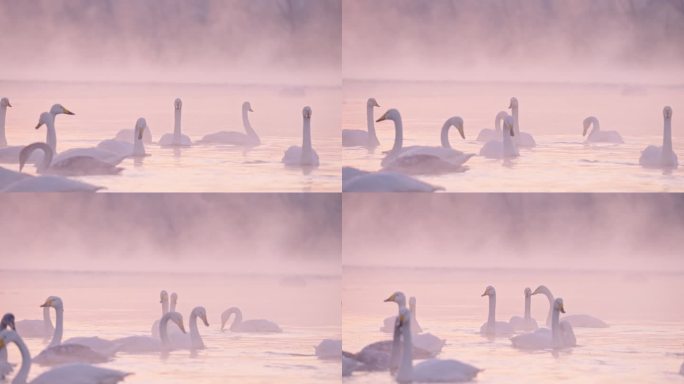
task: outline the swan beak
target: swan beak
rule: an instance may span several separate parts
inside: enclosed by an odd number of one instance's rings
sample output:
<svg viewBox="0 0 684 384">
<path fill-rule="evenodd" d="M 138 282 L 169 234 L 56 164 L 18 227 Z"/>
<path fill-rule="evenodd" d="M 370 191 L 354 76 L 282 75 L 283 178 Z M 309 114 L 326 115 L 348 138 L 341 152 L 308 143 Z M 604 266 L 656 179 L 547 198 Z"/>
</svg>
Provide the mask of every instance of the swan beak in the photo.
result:
<svg viewBox="0 0 684 384">
<path fill-rule="evenodd" d="M 385 302 L 394 302 L 395 300 L 395 296 L 394 294 L 392 295 L 388 298 L 383 301 Z"/>
<path fill-rule="evenodd" d="M 386 113 L 381 116 L 381 117 L 376 120 L 376 122 L 380 122 L 386 120 L 387 120 L 387 113 Z"/>
<path fill-rule="evenodd" d="M 510 130 L 510 134 L 511 136 L 515 136 L 514 129 L 511 128 Z"/>
<path fill-rule="evenodd" d="M 203 316 L 201 317 L 206 327 L 207 326 L 208 328 L 209 324 L 208 321 L 206 317 L 207 316 Z"/>
<path fill-rule="evenodd" d="M 7 105 L 7 107 L 12 107 L 12 106 L 8 100 Z"/>
<path fill-rule="evenodd" d="M 69 110 L 65 108 L 63 108 L 63 113 L 69 115 L 75 115 L 75 113 L 74 113 Z"/>
<path fill-rule="evenodd" d="M 142 140 L 143 139 L 143 135 L 144 129 L 145 128 L 141 129 L 140 128 L 138 136 L 138 140 Z"/>
<path fill-rule="evenodd" d="M 0 338 L 0 349 L 4 348 L 6 345 L 4 339 Z"/>
<path fill-rule="evenodd" d="M 458 129 L 459 132 L 462 138 L 465 139 L 464 129 L 463 126 L 459 126 Z"/>
<path fill-rule="evenodd" d="M 48 307 L 52 305 L 52 301 L 50 300 L 46 300 L 48 301 L 44 301 L 46 302 L 39 307 Z"/>
<path fill-rule="evenodd" d="M 483 294 L 482 293 L 481 297 L 487 296 L 488 295 L 488 291 L 486 289 Z"/>
<path fill-rule="evenodd" d="M 185 333 L 187 333 L 182 322 L 178 324 L 177 324 L 182 332 Z"/>
<path fill-rule="evenodd" d="M 35 127 L 35 129 L 39 129 L 44 123 L 43 122 L 39 122 Z"/>
<path fill-rule="evenodd" d="M 561 313 L 565 313 L 564 314 L 566 313 L 564 309 L 564 306 L 565 305 L 561 304 L 559 309 Z"/>
<path fill-rule="evenodd" d="M 250 112 L 254 112 L 254 111 L 251 107 L 247 110 Z"/>
</svg>

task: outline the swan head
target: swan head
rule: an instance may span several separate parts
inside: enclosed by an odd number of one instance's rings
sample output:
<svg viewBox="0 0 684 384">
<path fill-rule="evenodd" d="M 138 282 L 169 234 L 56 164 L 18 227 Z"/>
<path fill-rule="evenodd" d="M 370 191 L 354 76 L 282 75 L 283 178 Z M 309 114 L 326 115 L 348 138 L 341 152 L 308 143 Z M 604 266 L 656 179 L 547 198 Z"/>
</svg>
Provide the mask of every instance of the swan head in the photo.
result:
<svg viewBox="0 0 684 384">
<path fill-rule="evenodd" d="M 415 307 L 416 305 L 416 298 L 412 296 L 412 297 L 409 298 L 409 306 L 411 307 Z"/>
<path fill-rule="evenodd" d="M 380 106 L 377 102 L 375 98 L 369 98 L 367 101 L 367 107 L 371 107 L 369 108 L 376 107 L 380 107 Z"/>
<path fill-rule="evenodd" d="M 15 317 L 12 313 L 8 313 L 3 316 L 2 320 L 0 320 L 0 331 L 5 329 L 9 327 L 11 330 L 16 331 L 15 322 Z"/>
<path fill-rule="evenodd" d="M 177 303 L 178 297 L 178 296 L 174 291 L 170 296 L 170 302 L 173 307 L 175 307 Z"/>
<path fill-rule="evenodd" d="M 136 139 L 141 140 L 143 139 L 144 130 L 147 128 L 147 124 L 145 118 L 139 118 L 136 123 L 135 130 Z"/>
<path fill-rule="evenodd" d="M 34 129 L 39 129 L 40 127 L 49 123 L 49 122 L 54 120 L 54 115 L 51 115 L 53 114 L 47 112 L 43 112 L 40 116 L 37 124 Z"/>
<path fill-rule="evenodd" d="M 496 292 L 494 287 L 490 285 L 491 286 L 487 286 L 484 292 L 481 296 L 481 297 L 488 296 L 496 296 Z"/>
<path fill-rule="evenodd" d="M 561 298 L 556 298 L 554 302 L 554 310 L 558 310 L 561 313 L 566 313 L 564 309 L 563 299 Z"/>
<path fill-rule="evenodd" d="M 663 110 L 663 114 L 665 119 L 671 119 L 672 115 L 672 108 L 669 106 L 665 106 Z"/>
<path fill-rule="evenodd" d="M 180 111 L 182 108 L 182 100 L 180 98 L 176 98 L 174 102 L 174 108 L 176 111 Z"/>
<path fill-rule="evenodd" d="M 405 296 L 403 292 L 398 291 L 394 293 L 391 296 L 384 300 L 384 302 L 394 302 L 403 307 L 404 306 L 406 305 L 406 300 Z"/>
<path fill-rule="evenodd" d="M 514 129 L 514 121 L 512 116 L 508 115 L 503 119 L 503 126 L 504 130 L 508 130 L 510 134 L 510 136 L 515 136 Z"/>
<path fill-rule="evenodd" d="M 204 307 L 200 306 L 193 309 L 192 314 L 193 314 L 198 317 L 203 321 L 204 325 L 208 327 L 209 325 L 207 318 L 206 310 Z"/>
<path fill-rule="evenodd" d="M 460 135 L 463 139 L 465 139 L 464 128 L 464 123 L 462 118 L 458 116 L 454 116 L 454 117 L 449 118 L 445 124 L 447 126 L 454 126 L 458 131 Z"/>
<path fill-rule="evenodd" d="M 231 307 L 223 312 L 221 315 L 221 331 L 223 331 L 225 327 L 226 322 L 228 321 L 231 315 L 235 313 L 237 317 L 241 313 L 240 309 L 236 307 Z"/>
<path fill-rule="evenodd" d="M 589 116 L 583 120 L 583 136 L 586 136 L 587 133 L 589 128 L 593 122 L 596 118 L 592 116 Z"/>
<path fill-rule="evenodd" d="M 304 119 L 311 119 L 312 111 L 310 107 L 309 106 L 305 106 L 302 111 L 302 112 Z"/>
<path fill-rule="evenodd" d="M 51 296 L 46 299 L 46 301 L 39 307 L 51 307 L 57 309 L 63 309 L 63 303 L 60 297 L 55 296 Z"/>
<path fill-rule="evenodd" d="M 524 291 L 525 298 L 526 297 L 531 297 L 532 293 L 532 290 L 528 287 L 526 287 Z"/>
<path fill-rule="evenodd" d="M 510 100 L 509 109 L 514 109 L 518 108 L 518 101 L 516 97 L 512 97 Z"/>
<path fill-rule="evenodd" d="M 12 107 L 8 98 L 4 97 L 0 99 L 0 107 Z"/>
<path fill-rule="evenodd" d="M 160 293 L 160 303 L 162 303 L 169 300 L 167 299 L 169 299 L 167 291 L 163 290 Z"/>
<path fill-rule="evenodd" d="M 242 105 L 242 109 L 243 111 L 254 112 L 249 101 L 245 101 Z"/>
<path fill-rule="evenodd" d="M 543 285 L 539 285 L 532 293 L 532 295 L 540 294 L 551 295 L 551 291 L 545 286 Z"/>
<path fill-rule="evenodd" d="M 55 104 L 51 107 L 50 112 L 50 114 L 54 115 L 63 114 L 71 115 L 75 115 L 74 113 L 64 107 L 60 104 Z"/>
<path fill-rule="evenodd" d="M 401 118 L 399 111 L 396 109 L 388 109 L 382 116 L 376 120 L 376 122 L 380 122 L 386 120 L 398 121 L 402 119 Z"/>
<path fill-rule="evenodd" d="M 183 323 L 183 319 L 181 314 L 177 312 L 171 312 L 167 313 L 167 315 L 172 322 L 174 322 L 183 333 L 187 333 L 184 327 Z"/>
</svg>

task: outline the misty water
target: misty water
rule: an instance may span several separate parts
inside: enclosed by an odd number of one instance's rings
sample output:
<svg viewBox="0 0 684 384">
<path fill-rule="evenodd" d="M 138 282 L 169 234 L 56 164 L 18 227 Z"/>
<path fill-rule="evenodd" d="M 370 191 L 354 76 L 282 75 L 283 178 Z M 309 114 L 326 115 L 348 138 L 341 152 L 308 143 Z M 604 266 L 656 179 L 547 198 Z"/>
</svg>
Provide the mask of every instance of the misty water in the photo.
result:
<svg viewBox="0 0 684 384">
<path fill-rule="evenodd" d="M 14 107 L 8 108 L 6 128 L 8 145 L 26 145 L 38 141 L 45 141 L 45 127 L 35 130 L 39 115 L 57 102 L 74 112 L 75 116 L 59 115 L 56 120 L 57 152 L 73 148 L 95 147 L 102 140 L 111 139 L 122 129 L 133 129 L 138 116 L 146 118 L 154 143 L 144 146 L 149 156 L 141 159 L 127 158 L 119 165 L 125 169 L 118 176 L 77 176 L 78 180 L 105 187 L 108 192 L 332 192 L 340 191 L 339 87 L 327 87 L 208 84 L 120 83 L 67 83 L 2 81 L 0 85 Z M 251 123 L 263 144 L 250 150 L 228 145 L 197 144 L 190 147 L 170 148 L 155 144 L 163 134 L 173 132 L 174 107 L 173 102 L 177 96 L 183 100 L 181 130 L 195 142 L 207 134 L 225 130 L 244 132 L 241 116 L 241 105 L 249 100 L 254 111 L 248 115 Z M 289 168 L 280 163 L 284 153 L 291 145 L 302 146 L 302 108 L 307 105 L 312 108 L 312 143 L 320 158 L 320 166 L 313 169 Z M 18 170 L 17 164 L 0 164 L 4 168 Z M 29 166 L 24 171 L 34 173 L 36 168 Z"/>
<path fill-rule="evenodd" d="M 340 360 L 319 360 L 314 353 L 314 347 L 325 338 L 340 339 L 339 276 L 322 275 L 216 274 L 86 272 L 53 271 L 29 272 L 2 270 L 0 274 L 0 305 L 3 311 L 12 310 L 17 319 L 42 319 L 42 311 L 39 307 L 49 295 L 59 295 L 64 301 L 64 339 L 80 336 L 98 336 L 108 340 L 133 335 L 150 335 L 152 323 L 160 317 L 159 291 L 164 288 L 179 295 L 177 311 L 182 314 L 186 330 L 190 312 L 195 306 L 202 305 L 207 309 L 209 328 L 198 322 L 199 331 L 207 348 L 193 355 L 189 350 L 174 350 L 165 359 L 159 354 L 132 354 L 118 353 L 112 361 L 101 366 L 135 373 L 126 379 L 126 383 L 182 383 L 191 382 L 214 383 L 236 382 L 249 383 L 315 383 L 339 381 Z M 245 319 L 264 318 L 276 322 L 284 331 L 278 334 L 258 334 L 221 332 L 220 313 L 231 306 L 241 307 Z M 47 345 L 40 339 L 25 339 L 31 354 L 35 356 Z M 9 361 L 18 364 L 21 360 L 16 347 L 9 345 Z M 46 369 L 33 364 L 29 378 L 35 377 Z"/>
<path fill-rule="evenodd" d="M 388 108 L 396 108 L 401 112 L 404 128 L 404 145 L 440 145 L 440 132 L 443 122 L 454 115 L 464 118 L 465 142 L 453 127 L 450 131 L 450 142 L 453 148 L 468 153 L 478 154 L 484 144 L 475 140 L 482 128 L 494 129 L 494 117 L 499 111 L 508 110 L 510 96 L 518 97 L 520 104 L 520 129 L 533 135 L 538 145 L 531 149 L 520 149 L 520 157 L 507 163 L 478 156 L 471 158 L 466 164 L 469 169 L 465 172 L 434 176 L 418 176 L 421 180 L 443 187 L 448 191 L 487 192 L 590 192 L 606 191 L 627 192 L 661 192 L 684 191 L 684 178 L 679 170 L 671 172 L 643 168 L 638 164 L 641 151 L 649 145 L 662 146 L 663 118 L 662 110 L 665 105 L 673 107 L 673 149 L 680 159 L 684 158 L 684 129 L 680 129 L 684 118 L 684 88 L 640 85 L 579 84 L 467 83 L 461 82 L 397 82 L 345 81 L 342 129 L 366 129 L 366 99 L 375 97 L 381 106 L 374 111 L 376 121 Z M 373 171 L 378 170 L 385 151 L 391 149 L 394 141 L 394 124 L 390 121 L 374 123 L 381 145 L 372 152 L 362 148 L 343 148 L 343 165 Z M 602 130 L 617 130 L 624 138 L 626 144 L 585 144 L 582 135 L 582 120 L 591 115 L 599 118 Z"/>
<path fill-rule="evenodd" d="M 684 349 L 681 343 L 684 333 L 681 327 L 682 310 L 673 299 L 684 287 L 684 276 L 679 272 L 650 273 L 645 272 L 585 270 L 579 271 L 565 271 L 557 269 L 488 269 L 357 267 L 344 267 L 343 299 L 345 303 L 342 326 L 345 351 L 354 352 L 375 341 L 391 339 L 391 335 L 380 331 L 384 318 L 397 314 L 396 304 L 382 301 L 398 290 L 417 298 L 417 319 L 423 330 L 447 341 L 438 358 L 460 360 L 485 370 L 477 376 L 477 383 L 523 382 L 528 383 L 560 382 L 565 383 L 595 382 L 608 383 L 659 383 L 682 380 L 678 373 L 684 357 Z M 590 314 L 607 322 L 610 327 L 602 329 L 574 328 L 578 347 L 554 353 L 550 351 L 528 352 L 514 349 L 508 338 L 486 339 L 479 334 L 480 326 L 487 320 L 488 300 L 480 295 L 490 283 L 497 289 L 496 321 L 507 321 L 513 315 L 522 316 L 524 308 L 523 288 L 546 284 L 557 297 L 562 297 L 567 314 Z M 391 383 L 395 381 L 388 372 L 357 372 L 342 381 L 346 383 Z M 540 294 L 532 299 L 532 317 L 543 324 L 548 308 L 548 300 Z"/>
</svg>

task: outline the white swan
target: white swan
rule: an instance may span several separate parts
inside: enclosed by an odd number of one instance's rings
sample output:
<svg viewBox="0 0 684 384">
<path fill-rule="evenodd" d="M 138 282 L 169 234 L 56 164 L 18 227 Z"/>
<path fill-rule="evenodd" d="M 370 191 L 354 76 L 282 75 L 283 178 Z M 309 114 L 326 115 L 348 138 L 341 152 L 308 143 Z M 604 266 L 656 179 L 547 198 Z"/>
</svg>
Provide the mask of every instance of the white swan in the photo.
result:
<svg viewBox="0 0 684 384">
<path fill-rule="evenodd" d="M 416 312 L 416 297 L 409 297 L 409 309 L 411 313 L 412 317 L 412 324 L 411 328 L 414 333 L 421 333 L 422 329 L 417 321 Z M 397 316 L 391 316 L 384 319 L 383 326 L 379 329 L 383 332 L 388 333 L 394 333 L 395 325 L 397 320 Z"/>
<path fill-rule="evenodd" d="M 130 373 L 120 371 L 111 369 L 97 367 L 86 364 L 77 363 L 75 364 L 68 364 L 53 368 L 39 375 L 30 382 L 33 384 L 54 384 L 61 383 L 84 384 L 114 384 L 124 380 Z M 30 370 L 31 364 L 31 358 L 30 353 L 26 345 L 18 334 L 11 330 L 0 331 L 0 350 L 5 349 L 9 343 L 14 343 L 18 348 L 22 358 L 22 362 L 19 371 L 12 381 L 12 384 L 26 384 Z"/>
<path fill-rule="evenodd" d="M 302 147 L 294 146 L 289 147 L 283 156 L 282 161 L 285 165 L 290 166 L 318 167 L 319 163 L 319 158 L 316 152 L 312 147 L 310 122 L 311 122 L 312 111 L 310 106 L 304 107 L 302 112 L 303 116 L 303 142 Z"/>
<path fill-rule="evenodd" d="M 197 318 L 201 319 L 205 326 L 209 326 L 207 318 L 206 309 L 201 306 L 196 306 L 191 312 L 189 319 L 189 334 L 170 334 L 168 335 L 170 343 L 174 348 L 196 350 L 204 349 L 206 348 L 198 329 Z"/>
<path fill-rule="evenodd" d="M 146 156 L 144 144 L 144 133 L 148 128 L 145 118 L 140 117 L 136 122 L 134 129 L 132 133 L 133 142 L 128 141 L 114 140 L 111 139 L 100 142 L 97 146 L 97 148 L 119 154 L 120 156 L 129 157 L 142 157 Z"/>
<path fill-rule="evenodd" d="M 401 355 L 399 365 L 394 378 L 400 383 L 423 382 L 463 382 L 473 380 L 481 370 L 469 364 L 455 360 L 427 359 L 413 366 L 413 350 L 411 326 L 411 315 L 408 309 L 404 308 L 400 312 L 397 324 L 398 332 L 395 333 L 401 336 L 401 344 L 398 342 L 394 342 L 392 355 L 397 356 Z M 395 351 L 401 345 L 401 351 Z"/>
<path fill-rule="evenodd" d="M 529 350 L 550 349 L 559 349 L 568 348 L 576 346 L 576 339 L 571 325 L 565 321 L 560 322 L 560 313 L 565 313 L 562 298 L 554 299 L 551 329 L 545 328 L 539 328 L 533 332 L 515 336 L 511 339 L 512 345 L 516 348 Z"/>
<path fill-rule="evenodd" d="M 481 130 L 477 136 L 476 141 L 485 142 L 493 140 L 499 140 L 501 137 L 502 120 L 508 115 L 506 111 L 500 111 L 495 117 L 495 129 L 491 129 L 487 128 Z"/>
<path fill-rule="evenodd" d="M 536 143 L 532 135 L 524 132 L 521 132 L 519 126 L 519 104 L 517 98 L 512 97 L 510 101 L 509 109 L 513 110 L 512 111 L 512 115 L 514 123 L 514 127 L 515 141 L 518 147 L 528 148 L 535 147 Z"/>
<path fill-rule="evenodd" d="M 57 148 L 55 124 L 55 117 L 60 114 L 74 115 L 74 113 L 65 108 L 60 104 L 56 104 L 51 107 L 50 112 L 44 112 L 40 115 L 38 124 L 36 125 L 35 129 L 39 129 L 43 125 L 47 127 L 46 142 L 52 149 L 55 154 L 57 152 L 56 148 Z M 0 149 L 0 162 L 7 163 L 15 163 L 19 162 L 19 154 L 24 147 L 25 146 L 13 146 Z M 30 159 L 31 162 L 35 162 L 40 160 L 40 157 L 35 156 Z M 4 118 L 2 121 L 2 125 L 4 125 Z"/>
<path fill-rule="evenodd" d="M 87 192 L 92 193 L 105 188 L 98 186 L 59 176 L 50 176 L 52 175 L 32 177 L 34 176 L 25 175 L 26 177 L 13 182 L 0 188 L 0 192 Z M 4 172 L 0 168 L 0 175 Z"/>
<path fill-rule="evenodd" d="M 525 298 L 524 315 L 523 317 L 517 316 L 513 316 L 509 321 L 510 325 L 513 327 L 514 331 L 529 331 L 539 328 L 536 320 L 531 317 L 531 302 L 532 290 L 529 288 L 525 288 L 524 293 Z"/>
<path fill-rule="evenodd" d="M 42 338 L 46 339 L 52 335 L 54 331 L 54 327 L 51 320 L 49 307 L 43 307 L 43 320 L 24 320 L 16 321 L 12 320 L 13 325 L 12 329 L 16 331 L 24 338 Z M 3 323 L 0 327 L 0 330 L 4 329 L 4 317 L 3 319 Z"/>
<path fill-rule="evenodd" d="M 386 171 L 374 172 L 369 172 L 350 167 L 343 167 L 342 172 L 342 188 L 343 192 L 433 192 L 445 189 L 441 187 L 432 185 L 410 176 L 397 172 Z"/>
<path fill-rule="evenodd" d="M 439 354 L 445 344 L 446 340 L 438 338 L 438 337 L 429 333 L 421 333 L 417 330 L 413 332 L 413 324 L 419 328 L 418 323 L 413 319 L 413 315 L 415 312 L 415 298 L 413 298 L 413 313 L 410 308 L 408 311 L 412 314 L 411 318 L 413 323 L 411 328 L 413 333 L 413 347 L 428 352 L 432 356 Z M 404 294 L 401 292 L 396 292 L 384 302 L 395 302 L 398 306 L 398 313 L 400 315 L 405 308 L 406 310 L 406 300 Z M 392 325 L 392 331 L 396 332 L 398 320 L 398 315 L 394 318 L 394 322 Z M 392 341 L 396 343 L 396 333 Z"/>
<path fill-rule="evenodd" d="M 62 343 L 63 331 L 63 315 L 64 309 L 62 299 L 56 296 L 49 296 L 41 307 L 50 307 L 55 309 L 56 315 L 56 322 L 54 334 L 49 346 L 34 358 L 33 362 L 40 365 L 57 365 L 77 362 L 98 363 L 109 361 L 109 357 L 116 352 L 114 347 L 104 353 L 98 352 L 85 345 L 73 343 Z"/>
<path fill-rule="evenodd" d="M 36 164 L 37 172 L 41 174 L 54 174 L 66 176 L 99 175 L 113 175 L 119 173 L 124 169 L 111 164 L 89 156 L 74 156 L 63 159 L 59 161 L 53 161 L 54 154 L 52 148 L 45 143 L 37 142 L 29 145 L 22 149 L 19 155 L 19 165 L 21 171 L 33 152 L 40 149 L 43 153 L 43 159 Z"/>
<path fill-rule="evenodd" d="M 374 123 L 374 107 L 380 107 L 375 98 L 369 98 L 367 101 L 367 131 L 361 130 L 342 129 L 342 145 L 345 147 L 354 147 L 359 146 L 371 149 L 376 147 L 380 144 L 376 134 Z"/>
<path fill-rule="evenodd" d="M 251 147 L 257 146 L 261 144 L 261 141 L 249 122 L 248 113 L 253 111 L 253 110 L 249 101 L 245 101 L 242 105 L 242 120 L 245 133 L 233 131 L 222 131 L 206 135 L 200 140 L 200 143 L 205 143 L 228 144 L 240 146 Z"/>
<path fill-rule="evenodd" d="M 465 170 L 463 166 L 474 154 L 466 154 L 451 147 L 448 137 L 449 128 L 453 126 L 457 128 L 462 138 L 465 138 L 463 120 L 457 116 L 447 119 L 441 129 L 441 146 L 437 147 L 427 146 L 415 146 L 403 147 L 403 125 L 400 113 L 395 109 L 390 109 L 376 121 L 393 120 L 395 127 L 395 141 L 393 147 L 382 161 L 383 170 L 397 171 L 409 174 L 440 174 L 452 172 L 461 172 Z"/>
<path fill-rule="evenodd" d="M 231 307 L 223 312 L 221 316 L 221 330 L 223 331 L 228 320 L 234 313 L 235 318 L 230 327 L 231 332 L 254 332 L 267 333 L 282 332 L 282 329 L 275 323 L 271 321 L 262 319 L 252 319 L 243 321 L 242 317 L 242 313 L 240 309 L 236 307 Z"/>
<path fill-rule="evenodd" d="M 185 334 L 182 315 L 178 312 L 170 311 L 163 315 L 159 321 L 159 328 L 158 332 L 160 336 L 159 338 L 148 336 L 132 336 L 115 339 L 114 342 L 117 346 L 117 352 L 128 353 L 130 354 L 143 353 L 168 352 L 175 347 L 170 340 L 168 332 L 168 325 L 169 321 L 173 322 Z"/>
<path fill-rule="evenodd" d="M 641 166 L 649 168 L 659 168 L 670 169 L 678 167 L 678 160 L 677 155 L 673 152 L 671 127 L 672 111 L 671 107 L 667 106 L 663 109 L 664 121 L 663 143 L 661 147 L 650 145 L 643 150 L 640 157 L 639 162 Z"/>
<path fill-rule="evenodd" d="M 563 316 L 562 320 L 567 322 L 573 327 L 596 328 L 604 328 L 608 327 L 608 324 L 598 318 L 588 315 L 578 314 L 576 315 Z M 545 285 L 539 285 L 531 295 L 542 294 L 546 296 L 549 302 L 549 310 L 546 321 L 547 326 L 551 324 L 552 316 L 554 308 L 554 297 L 550 290 Z"/>
<path fill-rule="evenodd" d="M 481 326 L 480 331 L 481 335 L 491 337 L 510 336 L 513 332 L 513 327 L 507 322 L 497 322 L 495 318 L 496 306 L 496 292 L 494 286 L 487 286 L 481 297 L 488 296 L 489 305 L 488 314 L 488 320 Z"/>
<path fill-rule="evenodd" d="M 342 341 L 338 339 L 323 339 L 315 348 L 315 352 L 316 356 L 320 359 L 340 359 L 342 355 Z"/>
<path fill-rule="evenodd" d="M 583 136 L 587 136 L 585 142 L 590 143 L 617 143 L 622 144 L 624 142 L 620 134 L 616 131 L 604 131 L 600 130 L 600 124 L 598 118 L 593 116 L 589 116 L 583 120 Z M 591 131 L 587 137 L 588 129 L 593 126 Z"/>
<path fill-rule="evenodd" d="M 192 146 L 192 141 L 188 136 L 181 133 L 181 120 L 182 102 L 180 98 L 176 98 L 174 102 L 174 132 L 165 134 L 160 138 L 159 143 L 162 146 Z"/>
<path fill-rule="evenodd" d="M 514 124 L 512 117 L 506 114 L 503 119 L 504 121 L 504 127 L 501 133 L 501 139 L 488 141 L 481 149 L 479 153 L 481 156 L 492 159 L 511 159 L 519 156 L 519 152 L 512 137 L 515 137 Z"/>
</svg>

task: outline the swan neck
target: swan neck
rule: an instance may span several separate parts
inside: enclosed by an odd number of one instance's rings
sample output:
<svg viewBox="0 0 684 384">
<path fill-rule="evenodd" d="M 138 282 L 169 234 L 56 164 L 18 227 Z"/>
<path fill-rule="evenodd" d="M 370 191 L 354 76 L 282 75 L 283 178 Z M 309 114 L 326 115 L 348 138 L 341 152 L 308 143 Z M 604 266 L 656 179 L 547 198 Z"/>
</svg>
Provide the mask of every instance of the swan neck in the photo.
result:
<svg viewBox="0 0 684 384">
<path fill-rule="evenodd" d="M 447 122 L 445 122 L 441 129 L 441 143 L 442 147 L 447 148 L 452 148 L 449 141 L 449 135 L 448 137 L 449 131 L 449 127 L 450 129 L 451 124 Z"/>
<path fill-rule="evenodd" d="M 311 134 L 310 119 L 305 118 L 303 124 L 303 133 L 302 154 L 303 159 L 309 159 L 311 155 L 312 149 Z"/>
<path fill-rule="evenodd" d="M 513 148 L 514 148 L 513 140 L 511 136 L 509 131 L 505 129 L 502 129 L 502 141 L 503 145 L 504 155 L 505 156 L 514 152 Z"/>
<path fill-rule="evenodd" d="M 554 348 L 559 346 L 560 344 L 560 329 L 559 325 L 560 317 L 560 312 L 557 308 L 553 310 L 551 326 L 552 336 L 552 340 Z"/>
<path fill-rule="evenodd" d="M 13 341 L 18 348 L 20 352 L 22 360 L 19 372 L 17 374 L 13 380 L 11 384 L 26 384 L 28 377 L 31 365 L 31 358 L 30 353 L 26 345 L 20 337 L 17 334 L 13 339 Z"/>
<path fill-rule="evenodd" d="M 251 137 L 257 137 L 256 133 L 252 127 L 248 117 L 248 112 L 250 112 L 246 109 L 242 109 L 242 117 L 243 127 L 247 135 Z"/>
<path fill-rule="evenodd" d="M 392 372 L 397 369 L 398 369 L 400 360 L 401 350 L 401 331 L 399 325 L 399 317 L 397 316 L 395 320 L 393 331 L 392 348 L 390 358 L 390 368 Z"/>
<path fill-rule="evenodd" d="M 392 150 L 393 151 L 400 151 L 402 147 L 403 143 L 403 125 L 401 117 L 399 117 L 394 121 L 395 125 L 395 137 L 394 144 Z"/>
<path fill-rule="evenodd" d="M 163 300 L 162 303 L 162 316 L 169 312 L 169 305 L 168 300 Z"/>
<path fill-rule="evenodd" d="M 174 123 L 174 142 L 178 143 L 179 141 L 180 143 L 181 133 L 181 112 L 180 108 L 175 110 Z"/>
<path fill-rule="evenodd" d="M 170 319 L 169 313 L 166 313 L 161 319 L 159 323 L 159 333 L 163 349 L 167 349 L 169 345 L 168 330 L 168 323 Z"/>
<path fill-rule="evenodd" d="M 513 126 L 515 137 L 519 136 L 519 111 L 518 106 L 516 106 L 512 108 L 512 115 L 514 122 L 514 128 Z"/>
<path fill-rule="evenodd" d="M 668 155 L 673 152 L 672 146 L 671 127 L 671 119 L 667 118 L 666 118 L 664 122 L 663 147 L 662 145 L 663 150 L 662 151 L 663 155 Z"/>
<path fill-rule="evenodd" d="M 379 141 L 377 137 L 375 129 L 374 112 L 374 107 L 371 105 L 367 105 L 367 125 L 369 145 L 371 146 L 375 146 L 379 145 Z"/>
<path fill-rule="evenodd" d="M 56 148 L 57 142 L 55 124 L 55 116 L 50 114 L 51 118 L 46 122 L 46 142 L 52 149 L 53 153 L 57 153 L 57 146 Z"/>
<path fill-rule="evenodd" d="M 489 303 L 488 322 L 488 326 L 491 330 L 495 325 L 495 317 L 496 299 L 496 295 L 489 295 Z"/>
<path fill-rule="evenodd" d="M 542 293 L 547 297 L 547 298 L 549 302 L 549 309 L 546 322 L 547 325 L 551 324 L 552 317 L 554 304 L 554 298 L 550 291 L 547 290 Z"/>
<path fill-rule="evenodd" d="M 49 347 L 60 345 L 62 341 L 63 333 L 63 308 L 59 307 L 55 308 L 56 316 L 56 325 L 51 342 L 50 341 Z"/>
<path fill-rule="evenodd" d="M 54 327 L 51 320 L 49 307 L 44 307 L 43 310 L 43 320 L 44 324 L 45 334 L 49 334 L 49 332 L 53 332 L 54 331 Z"/>
<path fill-rule="evenodd" d="M 199 334 L 197 323 L 197 318 L 198 316 L 194 313 L 192 313 L 190 317 L 189 324 L 191 341 L 194 343 L 192 343 L 194 346 L 195 341 L 201 338 Z"/>
<path fill-rule="evenodd" d="M 524 319 L 527 320 L 531 320 L 531 296 L 527 295 L 525 297 L 525 302 Z"/>
<path fill-rule="evenodd" d="M 401 335 L 403 339 L 403 343 L 401 351 L 401 364 L 397 376 L 397 381 L 401 383 L 406 382 L 411 382 L 413 377 L 412 352 L 413 347 L 412 342 L 412 337 L 410 327 L 411 319 L 406 319 L 406 322 L 401 327 Z M 409 314 L 404 316 L 411 316 Z"/>
<path fill-rule="evenodd" d="M 5 125 L 7 108 L 8 107 L 4 106 L 0 108 L 0 148 L 3 147 L 7 146 L 7 143 L 5 129 Z"/>
</svg>

